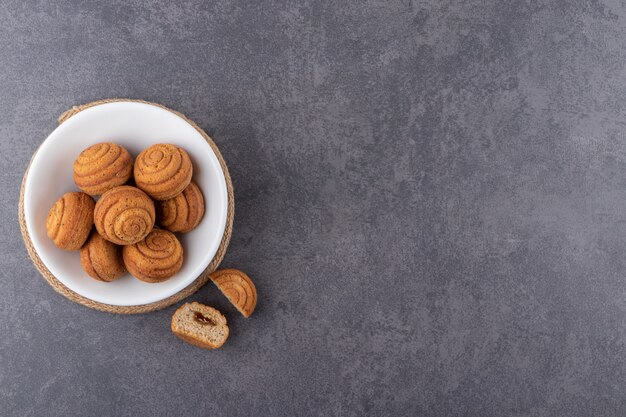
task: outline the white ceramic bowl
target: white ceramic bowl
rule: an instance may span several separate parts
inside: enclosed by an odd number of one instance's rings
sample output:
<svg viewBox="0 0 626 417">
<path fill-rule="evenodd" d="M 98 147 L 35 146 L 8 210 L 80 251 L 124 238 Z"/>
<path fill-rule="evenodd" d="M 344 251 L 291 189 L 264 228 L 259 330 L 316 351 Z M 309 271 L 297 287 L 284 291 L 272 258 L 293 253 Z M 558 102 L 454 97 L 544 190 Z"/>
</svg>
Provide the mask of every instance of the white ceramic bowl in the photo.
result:
<svg viewBox="0 0 626 417">
<path fill-rule="evenodd" d="M 27 229 L 37 254 L 52 274 L 68 288 L 81 295 L 97 302 L 120 306 L 134 306 L 160 301 L 178 292 L 194 281 L 212 260 L 220 244 L 225 229 L 228 204 L 226 182 L 218 160 L 210 146 L 195 128 L 175 114 L 159 107 L 148 104 L 131 102 L 116 102 L 100 105 L 81 111 L 57 127 L 43 143 L 33 158 L 25 185 L 24 196 L 24 212 Z M 177 234 L 184 248 L 185 254 L 182 269 L 172 278 L 162 283 L 154 284 L 144 283 L 127 274 L 115 282 L 107 283 L 97 281 L 91 278 L 82 270 L 78 252 L 59 250 L 47 236 L 45 224 L 49 209 L 65 192 L 79 191 L 73 181 L 73 162 L 82 150 L 93 144 L 105 141 L 109 141 L 122 145 L 135 157 L 144 149 L 156 143 L 171 143 L 182 147 L 189 153 L 193 163 L 193 178 L 203 191 L 206 209 L 203 219 L 197 228 L 187 234 Z"/>
</svg>

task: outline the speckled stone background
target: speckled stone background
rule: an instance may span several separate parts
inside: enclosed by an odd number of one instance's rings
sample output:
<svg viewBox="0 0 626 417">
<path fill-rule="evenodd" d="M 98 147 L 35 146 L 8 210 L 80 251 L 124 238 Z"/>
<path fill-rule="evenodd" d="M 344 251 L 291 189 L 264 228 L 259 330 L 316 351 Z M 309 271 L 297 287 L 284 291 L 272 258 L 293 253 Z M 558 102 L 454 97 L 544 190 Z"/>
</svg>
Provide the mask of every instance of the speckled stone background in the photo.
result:
<svg viewBox="0 0 626 417">
<path fill-rule="evenodd" d="M 61 2 L 11 0 L 0 3 L 0 186 L 4 193 L 0 206 L 0 414 L 4 416 L 449 416 L 622 416 L 626 414 L 626 4 L 618 1 L 454 1 L 278 2 L 71 1 Z M 17 218 L 18 186 L 31 155 L 56 125 L 56 117 L 70 106 L 106 97 L 131 97 L 160 102 L 188 115 L 213 136 L 230 166 L 236 192 L 236 218 L 233 239 L 223 265 L 248 271 L 261 293 L 254 317 L 244 320 L 210 284 L 191 298 L 222 308 L 231 324 L 231 338 L 221 351 L 208 352 L 180 343 L 168 330 L 173 307 L 153 314 L 125 317 L 91 311 L 57 295 L 32 267 L 20 236 Z"/>
</svg>

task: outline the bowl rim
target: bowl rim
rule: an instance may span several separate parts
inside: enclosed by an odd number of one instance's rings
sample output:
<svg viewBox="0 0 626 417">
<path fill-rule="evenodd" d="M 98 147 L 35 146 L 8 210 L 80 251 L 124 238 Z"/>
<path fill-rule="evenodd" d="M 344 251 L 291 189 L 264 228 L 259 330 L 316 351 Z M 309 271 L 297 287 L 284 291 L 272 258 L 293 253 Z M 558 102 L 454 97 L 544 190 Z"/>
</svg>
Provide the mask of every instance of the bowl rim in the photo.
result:
<svg viewBox="0 0 626 417">
<path fill-rule="evenodd" d="M 40 145 L 33 155 L 24 175 L 20 196 L 20 226 L 30 256 L 38 269 L 55 290 L 74 301 L 92 308 L 113 312 L 128 313 L 139 313 L 156 310 L 170 305 L 190 295 L 207 282 L 209 273 L 219 265 L 229 244 L 234 214 L 234 200 L 232 194 L 232 184 L 226 164 L 218 148 L 209 136 L 193 122 L 180 113 L 156 103 L 130 99 L 109 99 L 74 107 L 60 117 L 59 124 Z M 63 280 L 53 275 L 45 258 L 40 255 L 41 247 L 38 247 L 37 240 L 31 237 L 34 227 L 30 206 L 33 192 L 31 170 L 37 164 L 39 156 L 55 141 L 55 137 L 63 135 L 64 125 L 70 126 L 74 123 L 80 123 L 80 117 L 72 117 L 84 111 L 89 112 L 103 111 L 102 107 L 119 105 L 148 106 L 172 113 L 194 128 L 204 139 L 212 163 L 219 173 L 219 195 L 224 203 L 219 213 L 219 236 L 199 263 L 188 274 L 190 278 L 183 281 L 172 289 L 157 298 L 152 298 L 141 304 L 121 303 L 104 303 L 77 292 Z"/>
</svg>

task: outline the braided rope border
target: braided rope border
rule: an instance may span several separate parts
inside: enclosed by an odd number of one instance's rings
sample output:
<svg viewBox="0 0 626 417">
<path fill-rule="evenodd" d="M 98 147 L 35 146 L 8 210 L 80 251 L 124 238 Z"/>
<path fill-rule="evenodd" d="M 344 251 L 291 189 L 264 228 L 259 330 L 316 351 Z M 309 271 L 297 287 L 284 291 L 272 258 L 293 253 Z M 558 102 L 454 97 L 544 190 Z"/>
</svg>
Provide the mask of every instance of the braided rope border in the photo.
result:
<svg viewBox="0 0 626 417">
<path fill-rule="evenodd" d="M 166 110 L 175 114 L 180 117 L 196 129 L 209 144 L 217 157 L 225 177 L 227 190 L 228 200 L 226 227 L 219 247 L 212 261 L 196 280 L 179 292 L 165 299 L 150 304 L 131 306 L 117 306 L 96 302 L 80 295 L 71 290 L 61 283 L 47 268 L 38 255 L 32 243 L 26 227 L 24 209 L 24 191 L 26 179 L 32 162 L 32 158 L 24 174 L 21 186 L 19 204 L 19 221 L 22 235 L 28 253 L 34 264 L 41 274 L 56 292 L 77 303 L 90 308 L 111 313 L 124 314 L 138 314 L 150 312 L 165 308 L 182 300 L 199 290 L 209 279 L 209 274 L 216 270 L 224 257 L 231 238 L 234 218 L 234 195 L 232 183 L 226 164 L 218 148 L 211 138 L 197 125 L 182 114 L 157 103 L 135 99 L 117 99 L 113 98 L 96 101 L 73 107 L 64 112 L 58 119 L 60 125 L 64 122 L 81 111 L 99 105 L 117 102 L 134 102 L 152 105 Z"/>
</svg>

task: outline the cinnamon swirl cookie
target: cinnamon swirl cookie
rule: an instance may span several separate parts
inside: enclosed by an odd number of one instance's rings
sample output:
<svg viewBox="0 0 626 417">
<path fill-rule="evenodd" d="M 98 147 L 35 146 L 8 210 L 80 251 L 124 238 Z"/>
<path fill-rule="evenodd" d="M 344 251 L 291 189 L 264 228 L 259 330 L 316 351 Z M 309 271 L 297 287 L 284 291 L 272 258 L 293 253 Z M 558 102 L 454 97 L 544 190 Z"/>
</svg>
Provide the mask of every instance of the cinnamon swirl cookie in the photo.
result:
<svg viewBox="0 0 626 417">
<path fill-rule="evenodd" d="M 226 318 L 215 308 L 201 304 L 197 302 L 193 302 L 184 304 L 176 310 L 172 318 L 171 325 L 172 332 L 183 341 L 204 349 L 216 349 L 221 347 L 226 341 L 229 335 L 229 331 Z"/>
<path fill-rule="evenodd" d="M 256 306 L 257 298 L 257 292 L 254 284 L 247 274 L 239 270 L 233 269 L 221 269 L 210 274 L 210 278 L 234 306 L 247 318 L 252 314 Z"/>
<path fill-rule="evenodd" d="M 182 266 L 183 260 L 183 250 L 182 246 L 174 234 L 166 230 L 160 229 L 154 229 L 147 235 L 145 239 L 133 245 L 124 246 L 123 251 L 123 260 L 128 271 L 135 277 L 145 282 L 154 283 L 162 282 L 168 279 L 178 272 Z"/>
<path fill-rule="evenodd" d="M 202 193 L 200 189 L 194 181 L 191 181 L 181 194 L 173 198 L 155 203 L 156 209 L 157 223 L 166 229 L 175 232 L 180 232 L 185 233 L 194 229 L 200 222 L 204 214 L 204 201 Z"/>
<path fill-rule="evenodd" d="M 145 238 L 152 229 L 155 222 L 155 209 L 153 201 L 143 192 L 137 188 L 129 186 L 121 186 L 112 189 L 103 194 L 95 206 L 94 217 L 96 228 L 102 237 L 113 243 L 121 245 L 129 245 L 140 241 Z"/>
<path fill-rule="evenodd" d="M 111 282 L 121 277 L 126 271 L 123 263 L 121 247 L 114 244 L 106 240 L 96 231 L 92 231 L 91 235 L 80 251 L 80 261 L 84 271 L 93 278 L 100 281 Z"/>
<path fill-rule="evenodd" d="M 104 142 L 93 145 L 82 151 L 78 157 L 74 162 L 73 168 L 74 172 L 73 176 L 76 184 L 80 189 L 90 195 L 100 195 L 112 188 L 125 184 L 132 175 L 133 167 L 132 157 L 126 149 L 116 144 L 109 142 Z"/>
<path fill-rule="evenodd" d="M 47 235 L 51 238 L 56 246 L 65 250 L 79 250 L 88 237 L 93 225 L 93 217 L 95 202 L 91 197 L 82 192 L 70 192 L 63 195 L 53 206 L 49 211 L 46 222 Z"/>
<path fill-rule="evenodd" d="M 181 148 L 171 144 L 156 144 L 146 149 L 139 154 L 135 162 L 134 169 L 134 176 L 137 187 L 144 191 L 155 200 L 166 200 L 174 197 L 181 193 L 189 184 L 191 180 L 193 170 L 191 161 L 186 151 Z"/>
</svg>

